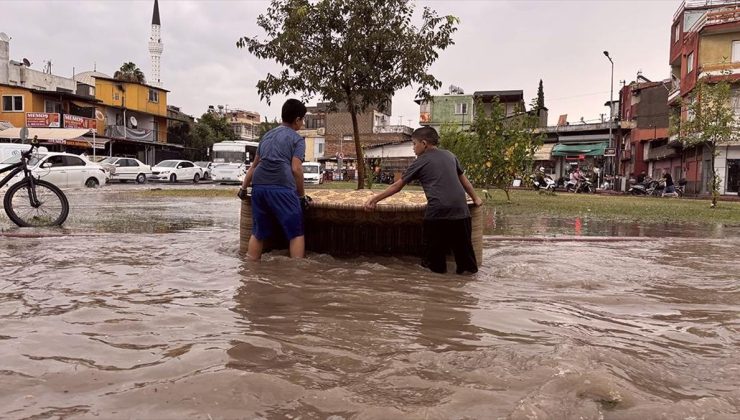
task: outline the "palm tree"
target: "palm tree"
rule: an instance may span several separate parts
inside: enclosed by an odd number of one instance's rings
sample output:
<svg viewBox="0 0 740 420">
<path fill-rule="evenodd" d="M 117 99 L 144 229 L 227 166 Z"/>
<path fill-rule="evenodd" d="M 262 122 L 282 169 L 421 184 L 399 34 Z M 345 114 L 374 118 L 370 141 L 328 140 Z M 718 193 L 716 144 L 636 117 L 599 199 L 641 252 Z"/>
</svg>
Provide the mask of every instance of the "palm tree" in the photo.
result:
<svg viewBox="0 0 740 420">
<path fill-rule="evenodd" d="M 144 73 L 139 69 L 135 63 L 131 62 L 127 62 L 122 65 L 119 70 L 114 73 L 114 78 L 119 80 L 138 83 L 145 84 L 146 82 Z"/>
</svg>

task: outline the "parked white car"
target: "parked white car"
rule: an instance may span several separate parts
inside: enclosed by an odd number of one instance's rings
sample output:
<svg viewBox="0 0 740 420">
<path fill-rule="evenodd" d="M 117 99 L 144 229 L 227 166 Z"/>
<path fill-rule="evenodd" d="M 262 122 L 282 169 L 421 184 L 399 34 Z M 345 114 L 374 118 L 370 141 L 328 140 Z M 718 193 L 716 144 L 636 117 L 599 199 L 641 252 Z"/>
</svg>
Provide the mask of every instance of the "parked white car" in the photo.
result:
<svg viewBox="0 0 740 420">
<path fill-rule="evenodd" d="M 304 162 L 302 165 L 304 181 L 305 184 L 323 184 L 323 175 L 321 169 L 321 164 L 314 162 Z"/>
<path fill-rule="evenodd" d="M 149 166 L 134 158 L 120 157 L 109 157 L 98 163 L 111 172 L 111 180 L 124 183 L 128 181 L 134 181 L 139 184 L 145 183 L 148 177 L 152 176 L 152 168 Z"/>
<path fill-rule="evenodd" d="M 84 159 L 77 155 L 68 153 L 49 152 L 51 153 L 40 154 L 34 155 L 28 163 L 28 165 L 34 175 L 61 188 L 72 188 L 85 186 L 91 188 L 97 187 L 105 184 L 108 176 L 106 170 L 100 165 Z M 20 161 L 20 156 L 13 156 L 2 162 L 0 166 L 4 166 L 10 164 Z M 15 178 L 21 179 L 23 175 L 19 174 Z"/>
<path fill-rule="evenodd" d="M 217 162 L 212 169 L 211 174 L 213 181 L 220 183 L 241 183 L 243 180 L 249 168 L 248 164 L 240 163 L 224 163 L 218 164 Z"/>
<path fill-rule="evenodd" d="M 214 165 L 213 162 L 207 161 L 195 161 L 194 164 L 202 169 L 202 179 L 205 180 L 210 180 L 211 178 L 212 169 Z"/>
<path fill-rule="evenodd" d="M 202 169 L 194 164 L 193 162 L 185 160 L 165 160 L 152 167 L 152 174 L 150 179 L 156 181 L 163 181 L 176 182 L 182 180 L 191 180 L 195 183 L 199 182 L 202 177 Z"/>
</svg>

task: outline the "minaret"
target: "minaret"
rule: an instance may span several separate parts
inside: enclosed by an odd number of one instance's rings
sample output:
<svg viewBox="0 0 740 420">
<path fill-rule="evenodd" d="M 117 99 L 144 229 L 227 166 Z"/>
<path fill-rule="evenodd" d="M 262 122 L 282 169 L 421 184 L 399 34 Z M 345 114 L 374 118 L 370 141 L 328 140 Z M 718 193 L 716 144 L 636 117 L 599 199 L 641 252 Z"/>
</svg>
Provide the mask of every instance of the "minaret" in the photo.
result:
<svg viewBox="0 0 740 420">
<path fill-rule="evenodd" d="M 160 18 L 158 5 L 158 1 L 154 0 L 154 5 L 152 21 L 151 34 L 149 45 L 149 49 L 151 60 L 151 78 L 147 81 L 149 85 L 161 87 L 160 72 L 160 58 L 163 51 L 163 45 L 161 41 L 160 28 Z"/>
</svg>

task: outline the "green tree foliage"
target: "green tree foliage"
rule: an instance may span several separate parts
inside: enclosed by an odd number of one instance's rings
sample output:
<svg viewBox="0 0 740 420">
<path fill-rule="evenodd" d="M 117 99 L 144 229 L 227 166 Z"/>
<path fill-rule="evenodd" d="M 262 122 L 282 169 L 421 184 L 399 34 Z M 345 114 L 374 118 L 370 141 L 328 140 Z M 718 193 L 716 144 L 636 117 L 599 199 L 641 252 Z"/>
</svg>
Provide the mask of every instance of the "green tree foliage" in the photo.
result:
<svg viewBox="0 0 740 420">
<path fill-rule="evenodd" d="M 536 106 L 535 110 L 538 111 L 544 108 L 545 108 L 545 103 L 544 94 L 543 83 L 542 79 L 540 79 L 538 89 L 537 91 Z"/>
<path fill-rule="evenodd" d="M 538 119 L 521 109 L 515 116 L 505 117 L 505 109 L 496 98 L 491 105 L 491 112 L 487 115 L 482 103 L 476 103 L 475 116 L 470 131 L 463 131 L 454 125 L 444 125 L 441 131 L 441 146 L 458 156 L 467 176 L 475 186 L 487 188 L 500 188 L 507 194 L 507 201 L 510 201 L 509 191 L 515 178 L 522 178 L 530 172 L 535 151 L 542 143 L 541 137 L 534 132 Z"/>
<path fill-rule="evenodd" d="M 122 65 L 119 70 L 114 73 L 114 79 L 130 82 L 145 84 L 146 82 L 145 76 L 143 72 L 139 69 L 135 63 L 131 62 L 127 62 Z"/>
<path fill-rule="evenodd" d="M 193 126 L 187 138 L 188 143 L 184 144 L 186 148 L 186 154 L 192 159 L 201 160 L 206 156 L 206 152 L 214 143 L 224 141 L 237 139 L 230 124 L 224 116 L 215 112 L 205 112 Z"/>
<path fill-rule="evenodd" d="M 357 116 L 372 106 L 386 107 L 395 92 L 413 84 L 418 86 L 417 95 L 428 99 L 430 90 L 439 88 L 442 83 L 427 71 L 440 51 L 453 44 L 452 35 L 458 22 L 455 16 L 440 16 L 425 6 L 421 15 L 421 24 L 418 28 L 411 23 L 414 10 L 413 2 L 406 0 L 272 0 L 267 12 L 258 17 L 257 23 L 266 32 L 266 38 L 244 37 L 238 40 L 237 47 L 244 48 L 259 58 L 274 60 L 284 68 L 279 74 L 269 74 L 256 85 L 260 95 L 269 102 L 271 95 L 303 92 L 304 98 L 318 95 L 330 104 L 330 110 L 347 109 L 352 119 L 356 155 L 358 166 L 358 189 L 362 189 L 365 171 Z"/>
<path fill-rule="evenodd" d="M 719 152 L 718 147 L 739 139 L 740 121 L 733 111 L 731 84 L 725 80 L 716 83 L 710 82 L 706 77 L 700 79 L 692 93 L 690 100 L 683 102 L 682 106 L 687 112 L 687 118 L 683 121 L 672 120 L 672 133 L 678 133 L 685 147 L 694 147 L 702 145 L 708 148 L 712 157 L 711 161 L 708 188 L 712 194 L 712 208 L 716 207 L 721 179 L 715 168 L 715 159 Z"/>
</svg>

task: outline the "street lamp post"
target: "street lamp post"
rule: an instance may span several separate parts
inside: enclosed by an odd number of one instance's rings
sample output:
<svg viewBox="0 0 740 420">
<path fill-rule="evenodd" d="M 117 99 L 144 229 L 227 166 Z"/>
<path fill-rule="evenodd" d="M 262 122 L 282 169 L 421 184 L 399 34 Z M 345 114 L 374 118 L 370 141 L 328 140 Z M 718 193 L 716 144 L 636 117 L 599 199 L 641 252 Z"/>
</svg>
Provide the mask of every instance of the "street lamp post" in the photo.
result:
<svg viewBox="0 0 740 420">
<path fill-rule="evenodd" d="M 613 86 L 614 64 L 613 60 L 610 56 L 608 51 L 603 51 L 603 53 L 611 63 L 610 95 L 609 108 L 610 106 L 609 127 L 609 148 L 613 147 L 612 129 L 613 123 Z M 609 171 L 612 176 L 612 185 L 614 182 L 614 167 L 613 156 L 609 156 Z"/>
</svg>

